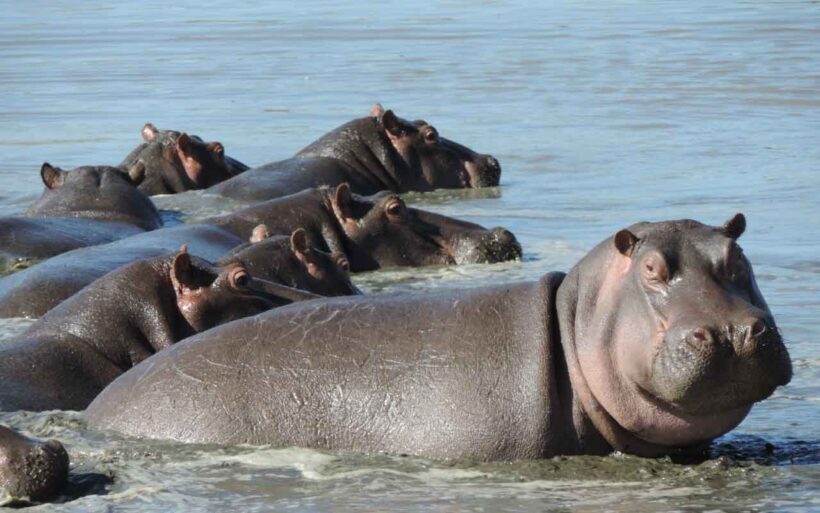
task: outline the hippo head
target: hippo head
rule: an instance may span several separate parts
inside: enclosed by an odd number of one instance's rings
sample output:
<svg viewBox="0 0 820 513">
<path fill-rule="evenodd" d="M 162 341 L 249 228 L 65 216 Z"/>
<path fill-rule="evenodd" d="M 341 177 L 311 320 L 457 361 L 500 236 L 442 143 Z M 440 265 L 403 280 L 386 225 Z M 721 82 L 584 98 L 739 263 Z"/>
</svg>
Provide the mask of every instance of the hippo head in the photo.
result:
<svg viewBox="0 0 820 513">
<path fill-rule="evenodd" d="M 30 439 L 4 426 L 0 426 L 0 505 L 20 505 L 47 500 L 57 495 L 66 482 L 68 476 L 69 464 L 68 454 L 62 444 L 55 440 L 41 441 Z"/>
<path fill-rule="evenodd" d="M 671 447 L 686 447 L 706 442 L 731 430 L 747 415 L 753 403 L 769 397 L 778 386 L 788 384 L 792 374 L 790 358 L 771 314 L 757 287 L 751 266 L 736 241 L 745 229 L 745 218 L 739 213 L 720 227 L 712 227 L 690 220 L 638 224 L 619 232 L 596 248 L 575 267 L 566 279 L 568 287 L 559 291 L 562 342 L 567 352 L 571 379 L 587 416 L 615 449 L 649 455 Z"/>
<path fill-rule="evenodd" d="M 155 188 L 157 183 L 163 183 L 174 192 L 186 190 L 206 188 L 221 182 L 246 169 L 244 165 L 226 156 L 223 145 L 218 142 L 205 142 L 197 136 L 171 130 L 159 130 L 153 125 L 149 123 L 143 127 L 141 133 L 145 143 L 132 152 L 123 164 L 127 166 L 139 161 L 146 165 L 146 173 L 149 178 L 143 188 Z M 152 189 L 149 194 L 155 193 Z"/>
<path fill-rule="evenodd" d="M 342 255 L 332 255 L 309 246 L 306 230 L 299 228 L 289 236 L 269 236 L 266 225 L 260 224 L 254 230 L 249 243 L 236 248 L 229 253 L 228 258 L 237 258 L 246 264 L 247 268 L 254 276 L 299 289 L 306 290 L 325 296 L 336 296 L 360 294 L 359 289 L 351 281 L 348 271 L 349 265 L 347 259 Z"/>
<path fill-rule="evenodd" d="M 394 266 L 418 266 L 443 264 L 492 263 L 521 258 L 521 247 L 513 234 L 502 228 L 486 229 L 478 225 L 421 210 L 407 207 L 399 196 L 386 192 L 365 198 L 351 194 L 348 184 L 341 184 L 334 190 L 327 190 L 332 210 L 345 235 L 345 251 L 350 262 L 350 269 L 355 272 Z"/>
<path fill-rule="evenodd" d="M 48 217 L 61 216 L 90 218 L 124 222 L 135 225 L 148 230 L 160 227 L 162 223 L 159 213 L 151 200 L 137 188 L 145 177 L 145 166 L 138 162 L 129 168 L 125 174 L 118 168 L 103 166 L 85 166 L 66 171 L 46 163 L 42 165 L 40 174 L 45 187 L 43 194 L 27 211 L 26 215 L 36 217 Z"/>
<path fill-rule="evenodd" d="M 371 114 L 377 121 L 380 129 L 410 169 L 419 170 L 429 188 L 475 188 L 495 186 L 499 184 L 501 169 L 499 162 L 492 156 L 478 153 L 453 141 L 441 137 L 435 127 L 422 120 L 409 122 L 396 116 L 391 110 L 386 110 L 378 104 L 373 107 Z"/>
<path fill-rule="evenodd" d="M 291 289 L 278 284 L 252 277 L 242 261 L 234 258 L 216 266 L 189 254 L 185 245 L 175 256 L 169 268 L 170 279 L 181 315 L 194 332 L 200 332 L 221 324 L 244 317 L 251 316 L 294 301 L 295 297 L 290 295 Z"/>
</svg>

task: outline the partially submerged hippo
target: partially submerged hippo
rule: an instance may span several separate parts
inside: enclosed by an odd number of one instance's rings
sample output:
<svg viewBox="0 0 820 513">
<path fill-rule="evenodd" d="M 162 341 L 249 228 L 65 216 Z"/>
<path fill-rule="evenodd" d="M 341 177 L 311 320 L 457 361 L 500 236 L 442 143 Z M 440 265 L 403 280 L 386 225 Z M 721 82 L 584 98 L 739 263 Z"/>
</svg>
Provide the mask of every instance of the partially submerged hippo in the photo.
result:
<svg viewBox="0 0 820 513">
<path fill-rule="evenodd" d="M 741 214 L 717 228 L 689 220 L 635 224 L 600 243 L 567 274 L 552 273 L 535 282 L 397 296 L 380 295 L 320 300 L 293 305 L 223 326 L 186 340 L 141 364 L 113 382 L 86 411 L 89 426 L 133 435 L 193 442 L 268 444 L 418 455 L 438 459 L 503 460 L 569 454 L 604 454 L 614 450 L 645 456 L 655 456 L 706 443 L 734 428 L 756 403 L 790 380 L 792 363 L 737 240 L 746 222 Z"/>
<path fill-rule="evenodd" d="M 186 337 L 223 323 L 296 301 L 318 297 L 317 295 L 253 277 L 239 259 L 233 259 L 218 267 L 191 255 L 184 248 L 177 253 L 136 262 L 104 276 L 39 319 L 22 334 L 0 345 L 0 411 L 23 410 L 82 409 L 112 380 L 144 359 Z"/>
<path fill-rule="evenodd" d="M 330 252 L 349 262 L 350 270 L 356 273 L 385 267 L 475 263 L 493 263 L 521 258 L 521 248 L 513 234 L 501 227 L 488 230 L 481 226 L 406 206 L 399 196 L 385 192 L 371 197 L 354 196 L 345 182 L 333 188 L 326 187 L 306 190 L 286 197 L 267 201 L 227 215 L 207 219 L 200 222 L 221 226 L 242 237 L 247 237 L 256 225 L 264 223 L 273 234 L 288 234 L 296 227 L 304 227 L 311 245 Z"/>
<path fill-rule="evenodd" d="M 260 224 L 254 230 L 249 242 L 233 249 L 216 264 L 236 257 L 244 262 L 249 272 L 254 276 L 295 288 L 312 292 L 324 296 L 356 295 L 362 293 L 351 281 L 346 267 L 340 265 L 339 259 L 310 245 L 305 230 L 301 228 L 294 230 L 290 236 L 271 236 L 265 224 Z"/>
<path fill-rule="evenodd" d="M 139 162 L 130 167 L 127 174 L 115 168 L 104 166 L 83 166 L 67 172 L 44 162 L 41 168 L 41 177 L 45 186 L 42 196 L 21 216 L 0 217 L 0 259 L 15 260 L 44 259 L 76 248 L 105 243 L 148 230 L 156 229 L 162 225 L 159 213 L 149 198 L 136 188 L 145 177 L 145 167 Z"/>
<path fill-rule="evenodd" d="M 45 501 L 57 496 L 67 481 L 69 466 L 68 454 L 62 444 L 55 440 L 43 442 L 28 438 L 0 424 L 0 506 L 25 504 Z"/>
<path fill-rule="evenodd" d="M 368 195 L 385 190 L 397 193 L 415 191 L 429 191 L 440 188 L 466 188 L 498 185 L 501 171 L 498 161 L 490 155 L 479 154 L 453 141 L 440 137 L 436 129 L 425 121 L 409 121 L 399 118 L 391 111 L 376 105 L 369 116 L 351 121 L 326 134 L 297 153 L 293 158 L 257 167 L 208 190 L 213 193 L 242 200 L 259 201 L 292 194 L 307 188 L 325 185 L 334 186 L 347 181 L 354 193 Z"/>
<path fill-rule="evenodd" d="M 251 268 L 254 276 L 286 285 L 294 285 L 319 294 L 336 295 L 357 292 L 346 273 L 330 256 L 322 254 L 314 248 L 304 251 L 304 247 L 294 247 L 276 239 L 266 240 L 259 236 L 255 244 L 247 245 L 247 238 L 241 238 L 224 229 L 209 225 L 192 224 L 171 227 L 142 234 L 104 245 L 80 249 L 58 256 L 0 280 L 0 317 L 39 317 L 95 280 L 109 272 L 141 259 L 159 256 L 174 250 L 184 243 L 188 244 L 191 252 L 207 260 L 223 262 L 226 255 L 239 257 Z"/>
<path fill-rule="evenodd" d="M 207 188 L 230 178 L 248 169 L 246 165 L 226 155 L 223 145 L 218 142 L 206 143 L 197 136 L 173 130 L 159 130 L 153 125 L 147 122 L 141 132 L 145 142 L 132 151 L 119 167 L 127 170 L 138 162 L 142 162 L 146 167 L 146 179 L 139 187 L 147 195 L 172 194 L 190 190 Z"/>
</svg>

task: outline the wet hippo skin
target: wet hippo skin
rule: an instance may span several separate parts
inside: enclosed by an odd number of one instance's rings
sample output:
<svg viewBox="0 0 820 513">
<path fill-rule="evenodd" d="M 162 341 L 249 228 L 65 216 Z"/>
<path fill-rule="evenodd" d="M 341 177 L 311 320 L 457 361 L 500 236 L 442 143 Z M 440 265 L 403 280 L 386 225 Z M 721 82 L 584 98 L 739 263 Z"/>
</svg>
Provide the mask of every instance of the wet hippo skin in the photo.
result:
<svg viewBox="0 0 820 513">
<path fill-rule="evenodd" d="M 84 166 L 66 172 L 45 162 L 41 168 L 41 175 L 45 188 L 40 198 L 32 204 L 23 216 L 0 217 L 0 259 L 13 260 L 44 259 L 78 248 L 110 242 L 148 230 L 159 228 L 162 224 L 159 213 L 149 198 L 135 187 L 145 178 L 145 167 L 140 163 L 130 167 L 127 175 L 116 168 L 101 166 Z"/>
<path fill-rule="evenodd" d="M 488 230 L 478 225 L 406 206 L 399 196 L 385 192 L 369 197 L 352 194 L 347 184 L 343 183 L 333 188 L 326 187 L 306 190 L 286 197 L 270 200 L 227 215 L 206 219 L 200 222 L 221 226 L 242 237 L 247 237 L 256 225 L 262 223 L 273 233 L 282 234 L 289 233 L 296 227 L 304 227 L 311 245 L 344 257 L 349 263 L 351 272 L 359 272 L 386 267 L 499 262 L 521 258 L 521 246 L 511 232 L 499 227 Z"/>
<path fill-rule="evenodd" d="M 0 505 L 16 505 L 49 500 L 57 495 L 66 482 L 69 468 L 68 454 L 62 444 L 55 440 L 42 442 L 28 438 L 0 424 Z"/>
<path fill-rule="evenodd" d="M 255 244 L 249 245 L 246 238 L 241 238 L 224 229 L 210 225 L 193 224 L 171 227 L 142 234 L 108 244 L 75 250 L 58 256 L 17 273 L 0 279 L 0 317 L 21 317 L 38 318 L 98 278 L 123 266 L 141 259 L 155 257 L 177 249 L 182 244 L 187 244 L 191 252 L 211 261 L 216 261 L 231 256 L 238 257 L 255 270 L 257 277 L 283 284 L 308 287 L 316 293 L 334 295 L 357 292 L 346 273 L 331 256 L 323 254 L 314 248 L 295 247 L 280 240 L 263 240 L 267 235 L 258 238 Z M 303 254 L 297 255 L 297 248 Z"/>
<path fill-rule="evenodd" d="M 354 193 L 368 195 L 387 190 L 397 193 L 416 191 L 429 191 L 440 188 L 466 188 L 498 185 L 501 171 L 498 161 L 490 155 L 480 154 L 453 141 L 441 137 L 433 126 L 422 120 L 410 122 L 398 117 L 391 111 L 376 105 L 369 116 L 351 121 L 326 134 L 297 153 L 293 158 L 253 168 L 210 189 L 208 192 L 242 200 L 257 201 L 284 196 L 309 188 L 325 185 L 334 186 L 346 182 Z"/>
<path fill-rule="evenodd" d="M 119 166 L 124 170 L 130 169 L 134 164 L 141 163 L 146 167 L 146 178 L 138 187 L 147 195 L 172 194 L 191 190 L 207 188 L 235 176 L 248 169 L 246 165 L 226 155 L 223 145 L 218 142 L 206 143 L 198 136 L 172 130 L 160 130 L 148 122 L 141 131 L 144 142 L 132 151 Z"/>
<path fill-rule="evenodd" d="M 0 345 L 0 411 L 22 410 L 83 409 L 107 383 L 142 360 L 188 336 L 226 322 L 296 301 L 319 297 L 313 294 L 254 278 L 239 259 L 231 259 L 217 267 L 190 255 L 185 247 L 178 253 L 136 262 L 104 276 L 42 317 L 23 333 Z"/>
<path fill-rule="evenodd" d="M 604 454 L 614 450 L 652 457 L 701 445 L 734 428 L 757 402 L 791 379 L 791 362 L 771 315 L 756 286 L 751 268 L 735 241 L 746 224 L 741 214 L 717 228 L 689 220 L 635 224 L 600 243 L 567 274 L 552 273 L 535 282 L 400 296 L 370 296 L 325 299 L 289 306 L 222 326 L 189 339 L 139 365 L 107 387 L 85 412 L 90 426 L 132 435 L 195 442 L 267 444 L 418 455 L 438 459 L 506 460 L 568 454 Z"/>
</svg>

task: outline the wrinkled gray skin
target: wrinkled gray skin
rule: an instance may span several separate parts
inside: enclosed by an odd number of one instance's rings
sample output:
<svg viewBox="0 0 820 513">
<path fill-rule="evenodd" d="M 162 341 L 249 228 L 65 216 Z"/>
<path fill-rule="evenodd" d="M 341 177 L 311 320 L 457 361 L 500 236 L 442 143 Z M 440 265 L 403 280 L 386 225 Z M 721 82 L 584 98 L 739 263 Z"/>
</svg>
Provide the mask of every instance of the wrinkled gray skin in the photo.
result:
<svg viewBox="0 0 820 513">
<path fill-rule="evenodd" d="M 316 295 L 252 277 L 241 261 L 234 259 L 218 267 L 188 254 L 184 248 L 180 253 L 135 262 L 104 276 L 42 317 L 23 333 L 0 346 L 0 411 L 26 410 L 37 411 L 56 409 L 81 410 L 112 380 L 144 359 L 186 337 L 217 325 L 299 300 L 316 298 Z"/>
<path fill-rule="evenodd" d="M 28 438 L 0 424 L 0 505 L 12 505 L 46 501 L 56 496 L 67 481 L 69 466 L 68 454 L 62 444 L 55 440 L 43 442 Z"/>
<path fill-rule="evenodd" d="M 148 122 L 141 131 L 144 142 L 130 153 L 119 167 L 126 170 L 141 161 L 146 166 L 146 178 L 139 187 L 147 195 L 172 194 L 191 190 L 207 188 L 235 176 L 248 169 L 246 165 L 226 155 L 222 144 L 218 142 L 205 143 L 199 136 L 171 130 L 159 130 Z"/>
<path fill-rule="evenodd" d="M 298 227 L 305 228 L 310 245 L 328 252 L 348 262 L 351 271 L 358 272 L 388 267 L 475 263 L 493 263 L 521 258 L 521 248 L 513 234 L 502 228 L 486 229 L 478 225 L 408 207 L 397 195 L 385 192 L 371 197 L 352 195 L 346 183 L 334 188 L 310 189 L 282 198 L 267 201 L 228 215 L 207 219 L 201 222 L 223 227 L 242 237 L 248 237 L 255 226 L 261 223 L 266 225 L 272 234 L 288 234 Z"/>
<path fill-rule="evenodd" d="M 383 190 L 398 193 L 414 191 L 429 191 L 440 188 L 474 188 L 498 185 L 501 171 L 498 161 L 490 155 L 479 154 L 455 142 L 439 136 L 435 128 L 422 120 L 410 122 L 401 118 L 377 105 L 369 116 L 351 121 L 326 134 L 296 154 L 293 158 L 260 166 L 209 189 L 210 192 L 241 200 L 260 201 L 292 194 L 307 188 L 325 185 L 334 186 L 347 182 L 355 194 L 370 195 Z"/>
<path fill-rule="evenodd" d="M 409 295 L 326 299 L 294 305 L 226 325 L 191 338 L 143 363 L 111 384 L 86 410 L 89 426 L 133 435 L 196 442 L 267 444 L 417 455 L 438 459 L 507 460 L 569 454 L 605 454 L 614 450 L 651 457 L 701 445 L 735 427 L 753 405 L 790 380 L 790 360 L 771 316 L 754 283 L 753 272 L 734 241 L 740 233 L 737 217 L 718 229 L 689 220 L 635 225 L 598 245 L 567 274 L 551 273 L 537 282 Z"/>
<path fill-rule="evenodd" d="M 240 257 L 252 270 L 255 277 L 287 285 L 305 285 L 308 290 L 321 294 L 339 295 L 355 290 L 346 274 L 335 261 L 312 252 L 314 248 L 309 248 L 305 263 L 298 265 L 288 254 L 292 252 L 291 248 L 278 242 L 261 241 L 250 247 L 246 244 L 247 238 L 241 238 L 224 229 L 208 225 L 192 224 L 172 227 L 142 234 L 108 244 L 76 250 L 53 258 L 17 273 L 0 279 L 0 317 L 40 317 L 87 285 L 105 274 L 137 260 L 159 256 L 174 250 L 182 244 L 188 244 L 190 251 L 210 261 L 217 261 L 229 253 Z M 309 274 L 308 264 L 313 265 L 315 276 Z"/>
<path fill-rule="evenodd" d="M 48 258 L 73 249 L 110 242 L 125 237 L 160 227 L 162 223 L 159 213 L 150 199 L 135 187 L 144 179 L 144 165 L 131 166 L 128 175 L 115 168 L 104 166 L 84 166 L 66 172 L 47 163 L 41 167 L 41 177 L 45 186 L 43 194 L 26 212 L 24 216 L 10 216 L 0 218 L 0 259 L 21 260 Z"/>
</svg>

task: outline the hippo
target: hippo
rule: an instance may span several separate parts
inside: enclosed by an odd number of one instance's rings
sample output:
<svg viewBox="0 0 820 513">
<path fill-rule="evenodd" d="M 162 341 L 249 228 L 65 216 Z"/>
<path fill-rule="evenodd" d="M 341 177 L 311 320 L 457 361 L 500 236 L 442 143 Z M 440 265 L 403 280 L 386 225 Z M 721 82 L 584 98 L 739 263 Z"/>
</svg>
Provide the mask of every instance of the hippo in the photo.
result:
<svg viewBox="0 0 820 513">
<path fill-rule="evenodd" d="M 317 295 L 253 277 L 239 258 L 232 259 L 218 267 L 188 253 L 186 246 L 177 253 L 138 261 L 107 274 L 49 312 L 20 335 L 0 345 L 0 411 L 24 410 L 37 411 L 57 409 L 81 410 L 113 379 L 144 359 L 186 337 L 232 320 L 262 312 L 291 302 L 317 298 Z"/>
<path fill-rule="evenodd" d="M 477 263 L 494 263 L 521 258 L 521 247 L 513 234 L 499 227 L 488 230 L 478 225 L 409 207 L 394 193 L 384 192 L 368 197 L 352 194 L 348 183 L 342 183 L 337 186 L 308 189 L 292 195 L 263 202 L 230 214 L 206 219 L 200 222 L 223 227 L 242 237 L 247 237 L 256 225 L 264 223 L 272 233 L 282 234 L 289 233 L 296 227 L 304 227 L 311 245 L 337 255 L 352 272 L 363 272 L 387 267 Z"/>
<path fill-rule="evenodd" d="M 290 235 L 295 229 L 304 228 L 308 246 L 329 253 L 340 266 L 355 273 L 385 267 L 498 262 L 521 258 L 521 247 L 513 234 L 502 228 L 486 229 L 478 225 L 407 207 L 399 196 L 386 192 L 367 199 L 351 194 L 345 183 L 334 188 L 311 189 L 283 198 L 272 200 L 232 213 L 181 226 L 168 227 L 107 244 L 69 252 L 0 280 L 0 317 L 37 317 L 101 275 L 129 262 L 167 252 L 187 241 L 193 252 L 207 259 L 216 260 L 226 252 L 248 240 L 260 224 L 265 224 L 271 235 Z"/>
<path fill-rule="evenodd" d="M 339 265 L 341 259 L 318 249 L 310 245 L 305 230 L 301 228 L 294 230 L 290 236 L 271 236 L 266 225 L 261 224 L 254 228 L 249 242 L 233 249 L 220 259 L 217 264 L 235 258 L 239 259 L 246 264 L 248 271 L 254 276 L 302 290 L 309 291 L 322 296 L 358 295 L 362 292 L 352 283 L 346 266 Z"/>
<path fill-rule="evenodd" d="M 379 295 L 325 299 L 292 305 L 225 325 L 190 338 L 142 363 L 110 384 L 85 411 L 89 427 L 133 436 L 223 444 L 262 444 L 412 455 L 434 459 L 476 461 L 527 459 L 574 454 L 602 455 L 615 451 L 648 457 L 691 451 L 736 427 L 754 404 L 791 380 L 791 360 L 770 312 L 755 283 L 751 265 L 736 242 L 746 226 L 741 214 L 716 227 L 686 220 L 634 224 L 602 241 L 567 273 L 549 273 L 537 281 L 404 295 Z"/>
<path fill-rule="evenodd" d="M 198 136 L 172 130 L 158 130 L 152 123 L 146 123 L 141 131 L 144 142 L 132 151 L 119 166 L 123 169 L 129 169 L 138 162 L 142 162 L 146 167 L 146 178 L 139 186 L 140 190 L 149 195 L 172 194 L 192 190 L 207 188 L 235 176 L 250 168 L 246 165 L 226 155 L 223 145 L 218 142 L 206 143 Z"/>
<path fill-rule="evenodd" d="M 81 166 L 68 172 L 44 162 L 41 168 L 41 178 L 46 188 L 40 198 L 31 205 L 24 215 L 0 217 L 0 259 L 12 261 L 48 258 L 73 249 L 110 242 L 128 236 L 161 227 L 162 223 L 159 213 L 150 199 L 135 187 L 145 178 L 145 165 L 136 162 L 125 174 L 115 168 L 104 166 Z"/>
<path fill-rule="evenodd" d="M 0 317 L 19 317 L 38 318 L 95 280 L 112 271 L 140 259 L 156 257 L 174 250 L 184 243 L 188 244 L 191 252 L 207 260 L 222 263 L 229 256 L 239 257 L 246 263 L 254 276 L 286 285 L 306 288 L 318 294 L 337 295 L 357 292 L 345 270 L 341 269 L 336 259 L 315 249 L 286 244 L 275 238 L 267 240 L 259 236 L 260 228 L 267 236 L 267 228 L 255 226 L 256 238 L 252 244 L 222 228 L 204 224 L 192 224 L 170 227 L 138 235 L 108 244 L 75 250 L 58 256 L 0 280 Z"/>
<path fill-rule="evenodd" d="M 19 505 L 46 501 L 55 497 L 66 484 L 69 468 L 69 457 L 60 441 L 50 440 L 43 442 L 26 437 L 5 426 L 0 425 L 0 505 Z"/>
<path fill-rule="evenodd" d="M 453 141 L 440 137 L 436 129 L 425 121 L 406 121 L 377 104 L 369 116 L 351 121 L 326 134 L 297 153 L 293 158 L 259 166 L 209 189 L 208 192 L 245 201 L 261 201 L 291 194 L 304 189 L 324 185 L 335 186 L 343 182 L 349 183 L 354 194 L 371 195 L 384 190 L 399 193 L 415 191 L 423 192 L 441 188 L 473 188 L 498 186 L 502 167 L 494 157 L 478 153 Z"/>
</svg>

